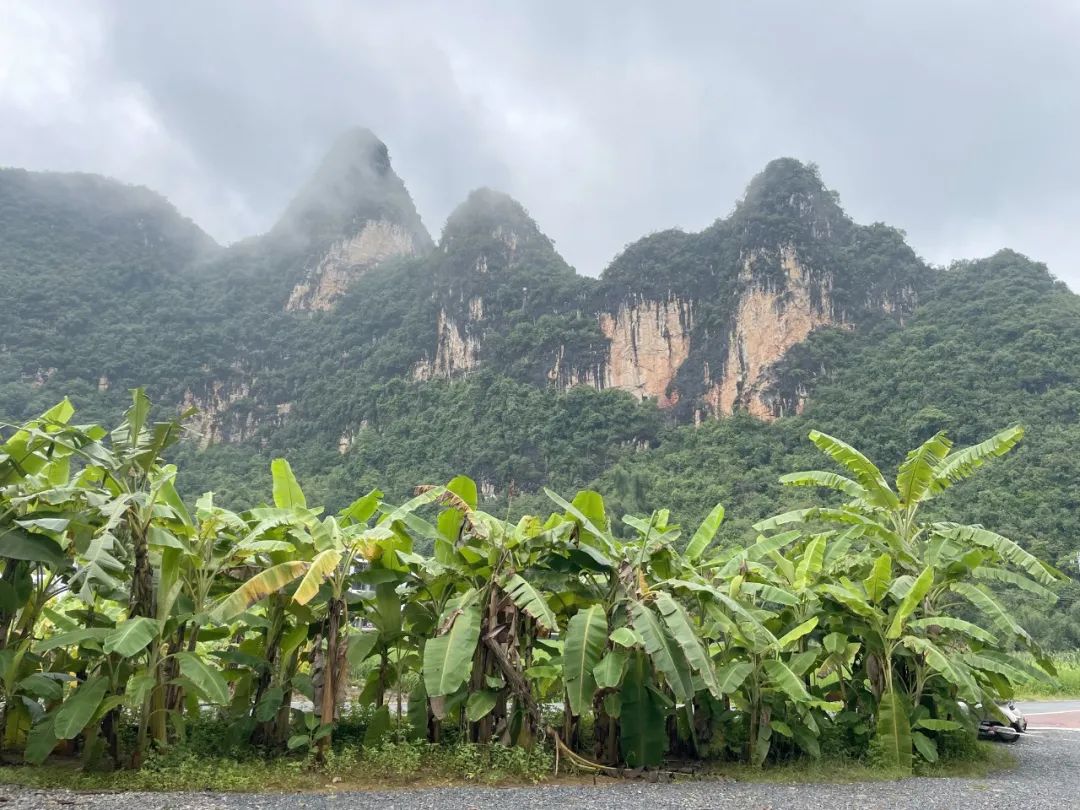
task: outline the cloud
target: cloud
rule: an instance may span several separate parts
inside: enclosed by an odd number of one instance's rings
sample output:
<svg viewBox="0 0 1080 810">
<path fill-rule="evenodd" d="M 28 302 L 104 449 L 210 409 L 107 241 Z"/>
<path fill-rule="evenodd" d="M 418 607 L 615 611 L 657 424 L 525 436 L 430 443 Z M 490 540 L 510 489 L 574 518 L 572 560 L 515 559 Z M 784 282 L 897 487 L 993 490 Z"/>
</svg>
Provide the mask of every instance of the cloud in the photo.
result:
<svg viewBox="0 0 1080 810">
<path fill-rule="evenodd" d="M 340 130 L 360 123 L 384 139 L 429 228 L 437 233 L 447 215 L 471 188 L 489 184 L 520 199 L 578 270 L 595 275 L 626 242 L 673 224 L 695 229 L 728 212 L 750 177 L 774 156 L 789 155 L 816 162 L 857 220 L 882 220 L 907 230 L 912 246 L 932 262 L 988 253 L 1006 244 L 1043 261 L 1075 287 L 1080 286 L 1080 237 L 1071 225 L 1080 211 L 1080 106 L 1070 103 L 1080 79 L 1080 11 L 1066 0 L 1012 6 L 971 1 L 808 4 L 499 3 L 203 2 L 172 4 L 117 2 L 0 3 L 0 163 L 30 167 L 98 171 L 158 189 L 219 239 L 227 241 L 268 228 Z"/>
</svg>

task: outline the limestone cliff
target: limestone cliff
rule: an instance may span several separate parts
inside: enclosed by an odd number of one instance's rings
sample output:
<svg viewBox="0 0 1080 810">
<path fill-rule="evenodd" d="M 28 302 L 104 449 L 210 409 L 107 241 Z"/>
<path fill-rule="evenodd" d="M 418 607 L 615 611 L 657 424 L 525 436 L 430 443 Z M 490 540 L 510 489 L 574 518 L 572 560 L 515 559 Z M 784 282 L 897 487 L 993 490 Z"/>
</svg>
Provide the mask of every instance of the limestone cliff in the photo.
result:
<svg viewBox="0 0 1080 810">
<path fill-rule="evenodd" d="M 778 251 L 785 282 L 780 286 L 764 285 L 755 281 L 754 262 L 763 258 L 759 252 L 746 256 L 739 280 L 745 287 L 739 299 L 728 340 L 728 348 L 719 379 L 713 381 L 705 399 L 715 415 L 726 415 L 742 409 L 762 419 L 771 419 L 779 415 L 774 410 L 774 404 L 766 401 L 769 385 L 768 371 L 794 346 L 802 342 L 817 328 L 835 323 L 831 314 L 830 281 L 827 276 L 814 291 L 807 271 L 792 247 L 784 247 Z"/>
<path fill-rule="evenodd" d="M 184 422 L 185 429 L 200 448 L 205 448 L 213 444 L 238 443 L 254 438 L 260 430 L 282 426 L 293 412 L 293 402 L 265 403 L 253 388 L 252 380 L 237 370 L 236 376 L 226 380 L 211 380 L 204 385 L 187 388 L 180 407 L 181 412 L 194 411 Z"/>
<path fill-rule="evenodd" d="M 475 329 L 474 325 L 482 316 L 482 299 L 473 299 L 470 303 L 470 312 L 481 316 L 460 324 L 454 321 L 443 308 L 439 311 L 437 323 L 435 352 L 432 360 L 422 360 L 413 367 L 412 376 L 414 380 L 426 380 L 436 378 L 449 378 L 476 368 L 478 361 L 480 340 L 470 328 Z"/>
<path fill-rule="evenodd" d="M 670 406 L 669 389 L 678 370 L 689 354 L 692 322 L 692 303 L 673 297 L 663 301 L 638 300 L 620 305 L 614 315 L 604 312 L 598 316 L 602 332 L 609 341 L 608 357 L 604 368 L 601 387 L 625 390 L 640 398 L 654 398 L 663 407 Z M 677 392 L 670 392 L 677 399 Z"/>
<path fill-rule="evenodd" d="M 559 257 L 550 239 L 541 232 L 521 204 L 506 195 L 489 189 L 476 189 L 450 214 L 436 250 L 429 255 L 422 268 L 426 283 L 431 284 L 431 307 L 422 353 L 409 371 L 414 380 L 455 377 L 492 361 L 497 368 L 522 358 L 484 354 L 489 336 L 500 340 L 515 329 L 566 307 L 566 293 L 586 283 Z M 538 348 L 531 344 L 525 348 L 530 353 Z"/>
<path fill-rule="evenodd" d="M 765 421 L 803 410 L 807 393 L 797 388 L 781 397 L 774 388 L 776 367 L 792 348 L 804 342 L 815 330 L 826 327 L 853 329 L 845 309 L 833 299 L 834 273 L 830 267 L 811 270 L 806 260 L 792 244 L 776 248 L 755 248 L 743 251 L 730 300 L 719 302 L 723 319 L 708 325 L 695 323 L 694 310 L 704 299 L 683 298 L 673 294 L 661 301 L 640 298 L 620 305 L 615 314 L 600 313 L 601 329 L 609 341 L 608 356 L 602 371 L 594 376 L 573 376 L 560 355 L 550 376 L 575 384 L 590 384 L 600 388 L 614 388 L 655 399 L 661 407 L 672 408 L 689 395 L 689 410 L 699 422 L 704 414 L 720 418 L 742 410 Z M 883 289 L 865 297 L 866 310 L 900 318 L 913 307 L 916 295 L 912 286 L 898 285 L 895 290 Z M 688 385 L 685 372 L 694 351 L 698 354 L 696 387 Z"/>
<path fill-rule="evenodd" d="M 287 311 L 307 310 L 318 311 L 329 310 L 334 303 L 359 276 L 389 259 L 416 255 L 417 246 L 409 229 L 386 220 L 368 221 L 356 236 L 335 242 L 320 260 L 306 271 L 304 279 L 293 288 L 286 306 Z"/>
<path fill-rule="evenodd" d="M 431 240 L 400 177 L 393 171 L 387 147 L 369 131 L 360 129 L 347 132 L 336 141 L 315 172 L 266 237 L 271 253 L 297 257 L 299 276 L 284 307 L 288 310 L 327 310 L 354 280 L 387 259 L 424 254 L 432 248 Z"/>
<path fill-rule="evenodd" d="M 217 443 L 242 441 L 250 436 L 255 427 L 253 412 L 249 411 L 243 416 L 231 411 L 232 407 L 250 396 L 250 384 L 246 382 L 228 382 L 213 380 L 200 391 L 186 389 L 180 411 L 196 410 L 185 422 L 185 427 L 201 448 Z"/>
<path fill-rule="evenodd" d="M 699 408 L 716 417 L 743 410 L 767 421 L 779 415 L 782 408 L 771 395 L 771 370 L 792 347 L 802 342 L 818 327 L 845 324 L 833 314 L 828 274 L 813 279 L 791 246 L 773 252 L 754 250 L 744 256 L 731 317 L 721 345 L 727 345 L 724 355 L 702 362 L 703 394 Z M 561 388 L 582 384 L 628 391 L 639 398 L 652 398 L 663 408 L 674 407 L 683 395 L 679 385 L 679 373 L 690 356 L 695 340 L 694 301 L 672 295 L 660 301 L 639 297 L 622 302 L 613 312 L 601 312 L 596 316 L 607 343 L 606 359 L 598 370 L 573 368 L 561 347 L 547 377 Z M 757 267 L 762 262 L 779 263 L 783 277 L 763 280 Z M 698 341 L 709 338 L 707 334 L 697 333 Z"/>
</svg>

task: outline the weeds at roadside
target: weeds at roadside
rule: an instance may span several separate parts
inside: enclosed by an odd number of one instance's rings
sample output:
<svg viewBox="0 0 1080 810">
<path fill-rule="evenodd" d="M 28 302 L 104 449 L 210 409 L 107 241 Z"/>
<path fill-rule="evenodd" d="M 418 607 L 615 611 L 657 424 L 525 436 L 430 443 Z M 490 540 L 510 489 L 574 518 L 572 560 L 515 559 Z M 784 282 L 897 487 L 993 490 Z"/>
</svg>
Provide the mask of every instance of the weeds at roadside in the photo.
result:
<svg viewBox="0 0 1080 810">
<path fill-rule="evenodd" d="M 1016 699 L 1021 700 L 1064 698 L 1071 698 L 1080 699 L 1080 651 L 1054 653 L 1050 655 L 1058 674 L 1052 683 L 1041 681 L 1032 682 L 1018 687 Z"/>
<path fill-rule="evenodd" d="M 344 747 L 331 751 L 324 766 L 316 766 L 312 758 L 223 758 L 203 752 L 179 750 L 150 757 L 141 769 L 94 773 L 79 770 L 76 763 L 59 761 L 43 766 L 18 766 L 0 769 L 0 783 L 81 790 L 181 791 L 207 790 L 231 792 L 277 791 L 318 791 L 330 789 L 374 789 L 464 783 L 499 785 L 536 783 L 550 777 L 554 760 L 547 749 L 526 750 L 461 743 L 444 747 L 418 742 L 387 742 L 371 748 Z"/>
<path fill-rule="evenodd" d="M 515 785 L 552 781 L 553 757 L 547 748 L 526 749 L 464 743 L 439 746 L 423 742 L 391 741 L 367 748 L 345 745 L 331 751 L 324 766 L 316 766 L 312 758 L 222 757 L 207 751 L 179 750 L 153 756 L 141 769 L 99 773 L 81 771 L 76 761 L 57 761 L 45 766 L 17 766 L 0 769 L 0 783 L 79 790 L 270 792 L 281 791 L 329 791 L 445 786 L 455 784 Z M 742 763 L 718 763 L 698 772 L 701 779 L 733 779 L 738 781 L 786 784 L 890 781 L 908 776 L 858 759 L 827 756 L 821 760 L 799 759 L 758 768 Z M 915 775 L 935 777 L 983 777 L 1016 766 L 1014 754 L 999 745 L 973 741 L 943 752 L 944 758 L 936 764 L 920 763 Z M 560 779 L 574 781 L 572 774 Z"/>
</svg>

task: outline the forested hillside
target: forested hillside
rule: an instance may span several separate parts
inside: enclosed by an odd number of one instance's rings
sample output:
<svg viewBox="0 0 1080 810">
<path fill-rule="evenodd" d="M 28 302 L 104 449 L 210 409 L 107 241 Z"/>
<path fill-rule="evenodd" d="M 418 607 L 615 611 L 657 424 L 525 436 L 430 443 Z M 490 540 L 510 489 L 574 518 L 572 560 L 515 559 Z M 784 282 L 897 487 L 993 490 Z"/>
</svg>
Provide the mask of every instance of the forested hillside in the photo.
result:
<svg viewBox="0 0 1080 810">
<path fill-rule="evenodd" d="M 894 228 L 853 223 L 813 168 L 788 158 L 770 162 L 729 213 L 701 232 L 659 231 L 626 247 L 597 279 L 571 269 L 520 203 L 488 188 L 471 193 L 432 240 L 381 142 L 365 130 L 345 134 L 269 233 L 222 248 L 155 193 L 97 177 L 0 170 L 0 271 L 7 325 L 0 351 L 0 415 L 21 421 L 69 395 L 86 419 L 116 421 L 134 386 L 145 385 L 162 412 L 191 409 L 188 438 L 173 452 L 183 463 L 185 496 L 213 489 L 222 505 L 268 498 L 266 469 L 272 457 L 287 455 L 313 500 L 340 509 L 360 490 L 377 486 L 394 496 L 462 472 L 477 480 L 489 510 L 523 511 L 538 505 L 543 485 L 565 492 L 592 485 L 606 493 L 613 514 L 671 505 L 678 520 L 695 525 L 718 500 L 727 506 L 726 542 L 747 542 L 750 524 L 788 505 L 812 501 L 814 493 L 780 488 L 780 473 L 818 463 L 805 436 L 811 427 L 851 440 L 887 469 L 939 429 L 965 445 L 1016 422 L 1028 429 L 1020 448 L 941 505 L 962 521 L 992 525 L 1036 553 L 1073 571 L 1080 517 L 1080 462 L 1073 451 L 1080 438 L 1080 300 L 1035 262 L 1009 251 L 939 270 L 925 265 Z"/>
</svg>

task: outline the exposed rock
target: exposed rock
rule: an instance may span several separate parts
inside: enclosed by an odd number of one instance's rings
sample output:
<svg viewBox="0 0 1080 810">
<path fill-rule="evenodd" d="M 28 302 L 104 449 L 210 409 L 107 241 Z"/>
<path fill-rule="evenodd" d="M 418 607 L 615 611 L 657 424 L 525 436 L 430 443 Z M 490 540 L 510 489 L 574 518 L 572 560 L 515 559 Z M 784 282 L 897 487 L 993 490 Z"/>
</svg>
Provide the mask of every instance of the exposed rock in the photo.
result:
<svg viewBox="0 0 1080 810">
<path fill-rule="evenodd" d="M 604 372 L 604 364 L 599 364 L 591 368 L 581 369 L 566 361 L 566 350 L 564 345 L 560 345 L 556 353 L 553 365 L 547 372 L 547 378 L 559 392 L 578 385 L 588 385 L 599 390 L 603 388 Z"/>
<path fill-rule="evenodd" d="M 437 322 L 437 339 L 434 360 L 422 360 L 414 366 L 412 375 L 414 380 L 426 380 L 436 378 L 448 378 L 475 368 L 478 363 L 479 340 L 468 329 L 468 322 L 462 327 L 449 318 L 445 309 L 440 309 Z"/>
<path fill-rule="evenodd" d="M 257 426 L 254 413 L 249 410 L 245 416 L 228 413 L 233 406 L 250 396 L 250 385 L 246 382 L 230 383 L 216 380 L 211 382 L 204 392 L 197 394 L 189 388 L 185 391 L 181 412 L 194 407 L 198 411 L 186 420 L 185 425 L 194 436 L 200 448 L 205 448 L 211 444 L 243 441 L 251 435 Z"/>
<path fill-rule="evenodd" d="M 669 387 L 681 365 L 689 355 L 692 308 L 691 303 L 672 297 L 665 301 L 641 301 L 621 305 L 615 314 L 601 313 L 599 317 L 601 329 L 610 342 L 608 358 L 604 370 L 603 387 L 626 390 L 641 398 L 656 398 L 661 407 L 669 407 L 675 400 L 669 397 Z"/>
<path fill-rule="evenodd" d="M 517 231 L 512 227 L 505 224 L 499 224 L 492 233 L 492 238 L 506 246 L 512 256 L 516 252 L 519 242 L 520 237 Z"/>
<path fill-rule="evenodd" d="M 58 369 L 55 367 L 51 367 L 47 368 L 38 368 L 30 385 L 35 388 L 40 388 L 47 384 L 56 373 Z"/>
<path fill-rule="evenodd" d="M 340 436 L 338 442 L 338 450 L 339 454 L 344 455 L 351 449 L 360 433 L 369 427 L 369 421 L 363 418 L 355 430 L 346 430 Z"/>
<path fill-rule="evenodd" d="M 484 315 L 483 299 L 480 297 L 474 297 L 469 300 L 468 304 L 469 316 L 471 320 L 476 321 L 482 320 Z"/>
<path fill-rule="evenodd" d="M 295 286 L 286 305 L 288 311 L 306 310 L 315 311 L 327 311 L 357 277 L 388 259 L 416 255 L 417 247 L 409 230 L 402 226 L 384 220 L 368 221 L 355 237 L 334 243 L 316 265 L 308 269 L 304 280 Z"/>
<path fill-rule="evenodd" d="M 814 330 L 827 326 L 850 327 L 832 298 L 832 274 L 826 269 L 811 271 L 792 245 L 774 249 L 758 248 L 746 252 L 742 259 L 727 339 L 721 346 L 722 355 L 702 362 L 703 392 L 687 412 L 698 425 L 705 415 L 724 416 L 742 410 L 764 420 L 802 411 L 808 395 L 806 391 L 788 392 L 783 398 L 773 390 L 774 368 L 790 349 L 805 340 Z M 698 335 L 694 327 L 694 301 L 671 293 L 658 301 L 644 296 L 623 301 L 614 311 L 601 311 L 596 315 L 600 329 L 609 344 L 603 360 L 571 361 L 564 345 L 557 349 L 545 376 L 559 391 L 578 385 L 626 391 L 641 399 L 654 398 L 660 407 L 671 408 L 679 402 L 681 385 L 676 384 L 678 372 L 691 355 L 694 339 L 708 339 L 707 334 Z M 439 312 L 434 360 L 422 360 L 413 368 L 413 379 L 448 378 L 473 369 L 479 364 L 484 307 L 481 297 L 467 299 L 467 312 L 458 323 L 443 309 Z M 909 307 L 915 291 L 901 292 L 898 300 L 883 294 L 866 304 L 895 315 Z"/>
<path fill-rule="evenodd" d="M 830 312 L 828 277 L 820 283 L 820 301 L 815 299 L 806 269 L 790 247 L 779 250 L 779 259 L 787 281 L 783 288 L 768 288 L 753 281 L 753 262 L 763 257 L 751 254 L 745 258 L 739 279 L 747 285 L 740 298 L 730 336 L 722 376 L 706 394 L 706 401 L 715 415 L 726 415 L 743 408 L 756 417 L 768 420 L 777 416 L 771 403 L 767 401 L 768 371 L 789 349 L 806 339 L 814 329 L 835 323 Z"/>
</svg>

